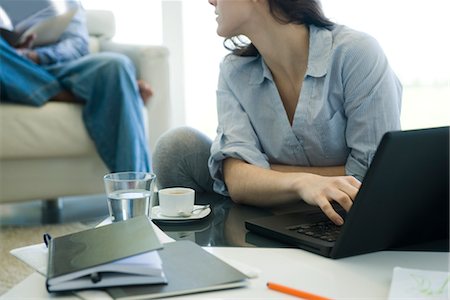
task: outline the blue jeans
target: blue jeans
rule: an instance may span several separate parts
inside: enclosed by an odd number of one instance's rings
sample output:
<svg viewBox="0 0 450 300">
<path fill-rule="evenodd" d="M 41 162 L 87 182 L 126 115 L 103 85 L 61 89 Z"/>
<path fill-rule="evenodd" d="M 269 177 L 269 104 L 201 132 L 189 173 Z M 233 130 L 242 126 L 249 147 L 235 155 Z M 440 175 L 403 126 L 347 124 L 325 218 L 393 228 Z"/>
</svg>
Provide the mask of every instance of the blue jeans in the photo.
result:
<svg viewBox="0 0 450 300">
<path fill-rule="evenodd" d="M 114 172 L 125 171 L 151 171 L 151 159 L 144 127 L 143 104 L 137 85 L 134 65 L 125 55 L 110 53 L 91 54 L 72 61 L 54 65 L 44 66 L 37 65 L 27 59 L 22 57 L 0 37 L 0 81 L 1 101 L 5 101 L 36 106 L 40 106 L 64 89 L 71 92 L 84 104 L 83 111 L 83 119 L 87 130 L 94 142 L 100 156 L 110 171 Z"/>
</svg>

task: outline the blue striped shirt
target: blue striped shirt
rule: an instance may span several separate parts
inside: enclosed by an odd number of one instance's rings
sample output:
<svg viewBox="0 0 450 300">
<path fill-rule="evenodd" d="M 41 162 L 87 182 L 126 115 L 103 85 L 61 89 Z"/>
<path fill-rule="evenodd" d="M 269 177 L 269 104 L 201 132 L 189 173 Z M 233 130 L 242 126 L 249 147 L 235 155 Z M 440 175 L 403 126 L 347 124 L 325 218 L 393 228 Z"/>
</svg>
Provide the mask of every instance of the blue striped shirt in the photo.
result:
<svg viewBox="0 0 450 300">
<path fill-rule="evenodd" d="M 271 73 L 261 56 L 249 57 L 228 56 L 222 61 L 217 94 L 218 125 L 217 136 L 212 144 L 209 162 L 210 172 L 214 180 L 214 190 L 227 196 L 227 190 L 223 180 L 222 163 L 225 158 L 232 157 L 269 170 L 271 164 L 279 164 L 299 166 L 330 166 L 345 165 L 346 173 L 362 180 L 383 134 L 388 131 L 400 129 L 400 118 L 402 87 L 398 79 L 389 66 L 387 59 L 378 43 L 370 36 L 341 25 L 337 25 L 331 30 L 310 26 L 310 40 L 308 64 L 292 126 L 289 121 Z"/>
</svg>

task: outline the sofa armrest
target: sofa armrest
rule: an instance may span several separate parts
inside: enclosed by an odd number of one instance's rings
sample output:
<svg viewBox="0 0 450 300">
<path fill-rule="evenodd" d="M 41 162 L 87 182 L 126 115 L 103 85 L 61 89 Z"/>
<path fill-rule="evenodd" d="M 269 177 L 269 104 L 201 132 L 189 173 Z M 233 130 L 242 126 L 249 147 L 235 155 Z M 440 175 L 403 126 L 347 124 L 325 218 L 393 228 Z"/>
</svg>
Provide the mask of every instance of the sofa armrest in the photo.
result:
<svg viewBox="0 0 450 300">
<path fill-rule="evenodd" d="M 152 150 L 158 137 L 170 128 L 170 105 L 169 66 L 169 52 L 167 48 L 163 46 L 149 45 L 138 45 L 118 43 L 110 41 L 102 40 L 100 43 L 100 51 L 109 51 L 121 53 L 127 55 L 133 62 L 136 67 L 137 74 L 137 78 L 144 80 L 150 84 L 153 89 L 154 94 L 150 101 L 148 101 L 147 107 L 149 127 L 149 142 Z"/>
</svg>

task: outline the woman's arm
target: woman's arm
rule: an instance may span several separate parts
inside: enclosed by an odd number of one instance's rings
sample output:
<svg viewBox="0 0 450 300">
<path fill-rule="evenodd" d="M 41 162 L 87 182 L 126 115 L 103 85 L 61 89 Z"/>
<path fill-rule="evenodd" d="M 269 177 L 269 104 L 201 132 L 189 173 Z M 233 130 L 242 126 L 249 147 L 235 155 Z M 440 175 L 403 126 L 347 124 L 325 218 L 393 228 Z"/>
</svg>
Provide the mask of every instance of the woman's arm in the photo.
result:
<svg viewBox="0 0 450 300">
<path fill-rule="evenodd" d="M 342 176 L 346 175 L 345 170 L 345 166 L 341 166 L 319 167 L 310 167 L 296 166 L 284 165 L 272 164 L 271 169 L 276 171 L 283 172 L 299 172 L 310 173 L 323 176 Z"/>
<path fill-rule="evenodd" d="M 309 204 L 319 206 L 324 213 L 336 224 L 340 225 L 343 224 L 343 219 L 333 208 L 330 202 L 335 200 L 347 211 L 351 208 L 353 200 L 358 192 L 360 186 L 360 182 L 352 176 L 323 176 L 310 173 L 300 172 L 284 172 L 271 169 L 266 169 L 255 166 L 233 158 L 229 158 L 223 161 L 223 169 L 224 177 L 230 196 L 235 202 L 260 206 L 270 206 L 303 200 Z"/>
<path fill-rule="evenodd" d="M 347 42 L 347 50 L 341 59 L 343 63 L 340 71 L 342 75 L 344 98 L 343 106 L 347 120 L 346 129 L 346 142 L 351 151 L 346 163 L 346 174 L 362 179 L 370 165 L 375 154 L 378 145 L 385 133 L 389 131 L 400 130 L 400 115 L 401 109 L 402 87 L 400 82 L 391 68 L 385 55 L 379 44 L 374 38 L 364 35 Z"/>
</svg>

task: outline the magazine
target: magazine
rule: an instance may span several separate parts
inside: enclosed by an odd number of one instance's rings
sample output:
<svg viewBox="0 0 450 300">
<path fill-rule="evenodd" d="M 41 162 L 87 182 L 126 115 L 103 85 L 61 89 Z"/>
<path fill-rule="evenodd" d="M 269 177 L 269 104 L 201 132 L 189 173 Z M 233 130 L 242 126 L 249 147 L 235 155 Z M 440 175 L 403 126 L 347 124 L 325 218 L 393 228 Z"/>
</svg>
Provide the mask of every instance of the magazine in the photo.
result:
<svg viewBox="0 0 450 300">
<path fill-rule="evenodd" d="M 48 8 L 38 12 L 30 17 L 20 22 L 14 26 L 11 21 L 6 12 L 0 7 L 0 35 L 13 47 L 17 46 L 25 42 L 27 37 L 33 34 L 35 35 L 35 39 L 33 42 L 33 46 L 40 46 L 52 44 L 58 41 L 66 29 L 76 13 L 78 9 L 76 8 L 71 9 L 59 14 L 44 18 L 41 17 L 41 20 L 33 23 L 33 20 L 39 19 L 40 14 L 43 16 L 48 15 Z"/>
</svg>

